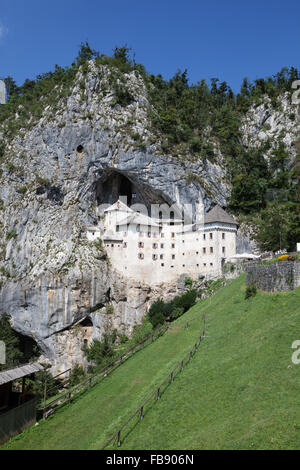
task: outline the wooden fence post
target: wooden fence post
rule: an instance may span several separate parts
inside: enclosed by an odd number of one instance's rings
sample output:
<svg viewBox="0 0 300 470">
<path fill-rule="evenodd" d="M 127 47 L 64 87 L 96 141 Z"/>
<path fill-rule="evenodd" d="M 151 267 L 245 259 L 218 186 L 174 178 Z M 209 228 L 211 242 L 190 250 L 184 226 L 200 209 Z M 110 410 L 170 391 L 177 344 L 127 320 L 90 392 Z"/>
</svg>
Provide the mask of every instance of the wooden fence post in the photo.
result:
<svg viewBox="0 0 300 470">
<path fill-rule="evenodd" d="M 44 390 L 44 402 L 43 415 L 43 419 L 46 419 L 46 406 L 47 390 L 47 379 L 45 379 Z"/>
<path fill-rule="evenodd" d="M 181 364 L 181 372 L 183 370 L 184 366 L 184 362 L 182 359 Z"/>
<path fill-rule="evenodd" d="M 140 409 L 140 419 L 142 422 L 143 418 L 143 405 Z"/>
<path fill-rule="evenodd" d="M 171 372 L 170 376 L 171 384 L 173 382 L 174 376 L 173 372 Z"/>
<path fill-rule="evenodd" d="M 158 388 L 157 391 L 157 400 L 161 399 L 160 398 L 160 388 Z"/>
<path fill-rule="evenodd" d="M 121 432 L 119 429 L 118 434 L 118 447 L 122 446 L 121 445 Z"/>
</svg>

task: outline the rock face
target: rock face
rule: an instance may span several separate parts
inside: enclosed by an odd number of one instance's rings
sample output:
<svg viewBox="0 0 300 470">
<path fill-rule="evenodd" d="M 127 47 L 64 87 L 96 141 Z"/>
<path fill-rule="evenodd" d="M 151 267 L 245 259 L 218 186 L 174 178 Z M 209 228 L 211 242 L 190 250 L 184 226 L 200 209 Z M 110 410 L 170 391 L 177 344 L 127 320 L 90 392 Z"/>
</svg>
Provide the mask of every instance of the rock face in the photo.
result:
<svg viewBox="0 0 300 470">
<path fill-rule="evenodd" d="M 14 329 L 36 341 L 43 355 L 51 361 L 56 370 L 63 370 L 84 359 L 81 349 L 83 341 L 101 337 L 106 329 L 116 328 L 122 333 L 131 334 L 135 324 L 140 323 L 150 303 L 160 295 L 166 298 L 176 294 L 178 285 L 163 285 L 155 288 L 123 279 L 112 270 L 104 248 L 85 239 L 86 227 L 98 221 L 97 207 L 103 203 L 112 203 L 117 195 L 136 193 L 136 202 L 149 203 L 191 204 L 190 217 L 194 217 L 196 205 L 202 201 L 207 211 L 213 202 L 225 206 L 230 191 L 221 162 L 213 164 L 207 160 L 197 162 L 176 160 L 159 152 L 159 144 L 153 140 L 147 116 L 149 106 L 146 89 L 142 79 L 134 72 L 125 75 L 126 86 L 135 100 L 124 108 L 115 103 L 114 91 L 109 88 L 110 70 L 103 66 L 99 72 L 91 61 L 87 75 L 79 73 L 70 96 L 59 104 L 55 115 L 46 107 L 40 121 L 28 130 L 23 129 L 5 148 L 6 161 L 2 165 L 2 177 L 0 189 L 0 268 L 1 276 L 0 311 L 10 315 Z M 199 178 L 191 182 L 187 181 L 187 174 L 196 174 Z M 199 183 L 202 179 L 210 189 L 209 194 Z M 245 123 L 245 136 L 252 133 L 252 129 Z M 81 323 L 86 318 L 90 318 L 88 326 Z M 137 135 L 142 145 L 136 146 Z M 113 305 L 108 314 L 107 305 Z"/>
</svg>

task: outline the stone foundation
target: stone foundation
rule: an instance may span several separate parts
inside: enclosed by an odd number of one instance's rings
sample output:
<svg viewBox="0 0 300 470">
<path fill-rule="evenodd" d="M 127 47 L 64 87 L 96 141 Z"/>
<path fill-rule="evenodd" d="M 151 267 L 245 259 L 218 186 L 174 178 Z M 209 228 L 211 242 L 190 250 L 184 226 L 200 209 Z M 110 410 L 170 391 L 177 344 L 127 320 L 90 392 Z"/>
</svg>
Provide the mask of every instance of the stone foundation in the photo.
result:
<svg viewBox="0 0 300 470">
<path fill-rule="evenodd" d="M 283 291 L 290 291 L 300 286 L 300 262 L 278 261 L 265 266 L 255 264 L 246 266 L 246 285 L 255 284 L 259 289 L 270 292 Z"/>
</svg>

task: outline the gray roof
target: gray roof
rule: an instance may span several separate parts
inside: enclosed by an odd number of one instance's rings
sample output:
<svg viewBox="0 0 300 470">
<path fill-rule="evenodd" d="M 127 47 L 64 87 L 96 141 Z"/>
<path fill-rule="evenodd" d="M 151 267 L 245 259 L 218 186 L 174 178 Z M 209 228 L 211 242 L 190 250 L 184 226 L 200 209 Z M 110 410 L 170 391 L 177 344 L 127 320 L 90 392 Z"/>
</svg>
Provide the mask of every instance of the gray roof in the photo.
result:
<svg viewBox="0 0 300 470">
<path fill-rule="evenodd" d="M 208 224 L 218 222 L 229 224 L 231 224 L 238 225 L 234 218 L 226 212 L 218 205 L 217 205 L 211 210 L 205 214 L 205 224 Z"/>
<path fill-rule="evenodd" d="M 19 378 L 21 378 L 43 370 L 44 368 L 40 363 L 36 362 L 20 366 L 13 369 L 7 370 L 0 372 L 0 385 L 3 385 Z"/>
</svg>

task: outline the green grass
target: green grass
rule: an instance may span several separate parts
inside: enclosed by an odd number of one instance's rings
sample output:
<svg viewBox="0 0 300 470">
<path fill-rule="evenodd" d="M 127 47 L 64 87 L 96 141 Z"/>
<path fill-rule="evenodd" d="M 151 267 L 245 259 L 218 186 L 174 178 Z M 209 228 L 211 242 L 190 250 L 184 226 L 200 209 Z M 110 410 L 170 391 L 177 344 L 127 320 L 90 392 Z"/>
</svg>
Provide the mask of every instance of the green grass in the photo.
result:
<svg viewBox="0 0 300 470">
<path fill-rule="evenodd" d="M 207 336 L 190 362 L 163 394 L 160 401 L 152 404 L 141 423 L 133 422 L 123 435 L 122 449 L 300 449 L 300 367 L 292 363 L 292 342 L 300 337 L 297 327 L 300 319 L 300 288 L 292 292 L 271 294 L 260 292 L 254 297 L 244 301 L 245 292 L 244 275 L 209 298 L 202 301 L 174 323 L 174 329 L 131 358 L 100 384 L 78 398 L 73 404 L 65 406 L 52 417 L 13 439 L 2 448 L 9 449 L 100 449 L 105 442 L 168 374 L 172 368 L 191 347 L 202 329 L 201 313 L 207 313 Z M 189 329 L 182 328 L 187 319 L 198 316 L 200 320 L 192 323 Z"/>
</svg>

